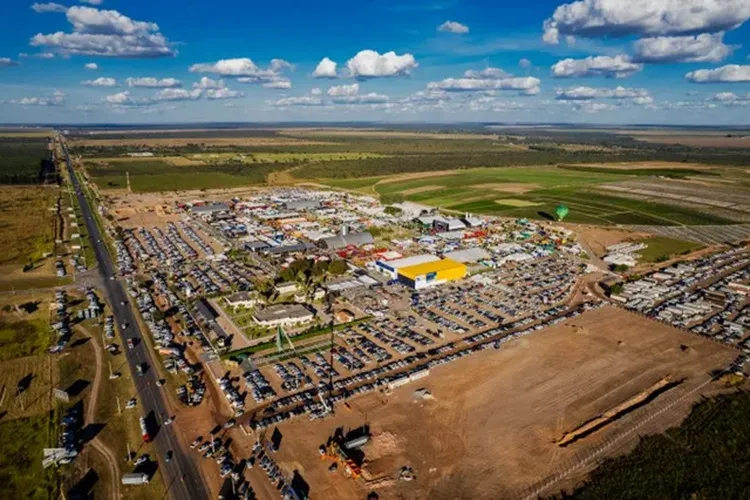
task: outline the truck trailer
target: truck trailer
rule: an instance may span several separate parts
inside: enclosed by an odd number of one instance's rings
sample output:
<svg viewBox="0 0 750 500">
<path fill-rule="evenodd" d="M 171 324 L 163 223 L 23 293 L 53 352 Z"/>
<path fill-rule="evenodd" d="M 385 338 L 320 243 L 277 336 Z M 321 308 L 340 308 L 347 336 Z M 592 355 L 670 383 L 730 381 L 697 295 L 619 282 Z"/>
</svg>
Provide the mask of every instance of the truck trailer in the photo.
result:
<svg viewBox="0 0 750 500">
<path fill-rule="evenodd" d="M 140 485 L 149 483 L 149 478 L 147 474 L 143 473 L 127 473 L 122 476 L 121 483 L 124 485 Z"/>
</svg>

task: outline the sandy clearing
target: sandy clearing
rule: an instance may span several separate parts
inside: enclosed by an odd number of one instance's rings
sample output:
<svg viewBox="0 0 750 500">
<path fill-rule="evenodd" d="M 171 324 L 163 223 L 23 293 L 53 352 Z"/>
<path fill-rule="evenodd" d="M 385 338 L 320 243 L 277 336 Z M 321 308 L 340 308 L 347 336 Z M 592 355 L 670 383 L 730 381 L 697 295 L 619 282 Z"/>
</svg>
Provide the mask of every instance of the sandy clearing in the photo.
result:
<svg viewBox="0 0 750 500">
<path fill-rule="evenodd" d="M 642 233 L 620 229 L 616 229 L 590 226 L 581 226 L 576 229 L 576 235 L 579 241 L 600 257 L 606 254 L 606 247 L 627 241 L 635 241 L 652 236 L 647 233 Z"/>
<path fill-rule="evenodd" d="M 498 351 L 490 350 L 433 369 L 429 377 L 396 390 L 391 396 L 379 393 L 352 400 L 351 409 L 340 406 L 334 417 L 320 421 L 301 420 L 280 425 L 286 443 L 276 456 L 284 468 L 296 468 L 310 485 L 312 495 L 321 498 L 363 498 L 375 484 L 351 481 L 339 473 L 328 473 L 328 463 L 321 462 L 317 448 L 338 426 L 350 430 L 368 423 L 374 439 L 362 449 L 368 461 L 366 467 L 373 477 L 393 475 L 404 464 L 413 466 L 418 479 L 376 489 L 381 498 L 508 498 L 520 496 L 522 489 L 555 472 L 578 454 L 585 454 L 608 438 L 620 432 L 660 403 L 658 399 L 564 449 L 554 444 L 564 431 L 602 413 L 668 375 L 686 381 L 673 391 L 688 391 L 703 382 L 709 370 L 726 365 L 737 355 L 733 350 L 619 309 L 605 307 L 510 343 Z M 697 397 L 697 393 L 655 420 L 650 432 L 658 432 L 682 420 Z M 436 399 L 415 401 L 412 391 L 425 386 Z M 638 442 L 637 432 L 618 451 L 627 451 Z"/>
<path fill-rule="evenodd" d="M 418 172 L 406 174 L 401 174 L 389 177 L 379 180 L 376 184 L 392 183 L 416 179 L 450 176 L 454 176 L 459 175 L 460 171 L 455 169 L 451 170 L 446 170 L 426 172 Z"/>
</svg>

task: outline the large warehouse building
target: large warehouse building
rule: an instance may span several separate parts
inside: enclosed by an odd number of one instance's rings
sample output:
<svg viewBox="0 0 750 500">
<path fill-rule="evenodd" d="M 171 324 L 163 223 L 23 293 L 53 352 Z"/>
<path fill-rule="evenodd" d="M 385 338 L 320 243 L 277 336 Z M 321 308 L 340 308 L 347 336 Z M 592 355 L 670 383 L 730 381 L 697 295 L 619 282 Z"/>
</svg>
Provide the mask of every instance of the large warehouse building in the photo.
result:
<svg viewBox="0 0 750 500">
<path fill-rule="evenodd" d="M 377 269 L 391 277 L 391 279 L 397 279 L 399 270 L 403 268 L 440 260 L 439 256 L 428 254 L 418 255 L 387 261 L 377 261 L 375 264 Z"/>
<path fill-rule="evenodd" d="M 398 280 L 404 284 L 417 290 L 451 281 L 457 280 L 463 278 L 466 274 L 467 269 L 465 265 L 450 259 L 443 259 L 437 261 L 424 263 L 406 267 L 403 267 L 398 270 Z"/>
</svg>

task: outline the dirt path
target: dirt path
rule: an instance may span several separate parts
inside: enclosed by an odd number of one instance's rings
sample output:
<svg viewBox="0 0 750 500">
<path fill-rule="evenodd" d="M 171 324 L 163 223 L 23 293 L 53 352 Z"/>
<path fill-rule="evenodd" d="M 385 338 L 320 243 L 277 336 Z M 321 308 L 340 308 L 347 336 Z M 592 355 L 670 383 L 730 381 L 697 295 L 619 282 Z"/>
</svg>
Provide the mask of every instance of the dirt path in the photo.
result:
<svg viewBox="0 0 750 500">
<path fill-rule="evenodd" d="M 95 418 L 102 372 L 101 347 L 98 342 L 95 335 L 92 335 L 85 327 L 81 327 L 82 332 L 89 338 L 93 345 L 95 354 L 96 374 L 93 382 L 89 400 L 85 416 L 85 422 L 87 426 L 94 422 Z M 119 479 L 120 475 L 116 457 L 108 447 L 96 436 L 91 442 L 92 447 L 104 457 L 109 467 L 111 480 L 110 490 L 112 494 L 111 497 L 116 500 L 121 498 L 119 487 Z"/>
</svg>

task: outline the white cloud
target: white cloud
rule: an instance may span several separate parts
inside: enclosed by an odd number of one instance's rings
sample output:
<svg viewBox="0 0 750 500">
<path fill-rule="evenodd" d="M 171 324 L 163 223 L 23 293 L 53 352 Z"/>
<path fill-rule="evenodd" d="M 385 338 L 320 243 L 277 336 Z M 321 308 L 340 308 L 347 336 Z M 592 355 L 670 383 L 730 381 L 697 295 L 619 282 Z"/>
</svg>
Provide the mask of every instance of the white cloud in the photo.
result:
<svg viewBox="0 0 750 500">
<path fill-rule="evenodd" d="M 92 62 L 93 63 L 88 63 L 84 65 L 84 68 L 88 70 L 98 70 L 99 68 L 97 64 Z"/>
<path fill-rule="evenodd" d="M 279 68 L 270 67 L 266 70 L 259 68 L 250 58 L 236 58 L 232 59 L 226 59 L 220 60 L 214 63 L 201 63 L 190 66 L 189 71 L 199 73 L 210 73 L 223 76 L 250 77 L 257 77 L 259 78 L 277 76 L 279 72 Z"/>
<path fill-rule="evenodd" d="M 508 77 L 510 78 L 494 79 L 466 78 L 449 78 L 436 82 L 429 82 L 427 86 L 427 90 L 444 90 L 450 92 L 500 90 L 514 90 L 523 91 L 531 95 L 537 93 L 540 85 L 540 79 L 533 77 Z"/>
<path fill-rule="evenodd" d="M 740 99 L 735 93 L 731 92 L 722 92 L 715 95 L 710 99 L 714 101 L 724 102 L 735 101 Z"/>
<path fill-rule="evenodd" d="M 132 97 L 129 91 L 124 91 L 114 94 L 105 96 L 104 101 L 109 104 L 113 105 L 124 106 L 129 106 L 136 105 L 136 101 Z"/>
<path fill-rule="evenodd" d="M 389 77 L 408 75 L 418 65 L 413 56 L 409 54 L 398 55 L 393 51 L 382 54 L 382 55 L 372 50 L 362 50 L 347 62 L 347 66 L 350 76 L 363 79 L 366 78 Z"/>
<path fill-rule="evenodd" d="M 442 32 L 448 32 L 456 34 L 465 34 L 469 32 L 469 27 L 465 25 L 458 22 L 452 21 L 446 21 L 436 28 Z"/>
<path fill-rule="evenodd" d="M 582 112 L 589 113 L 595 113 L 609 111 L 613 111 L 617 109 L 617 106 L 612 104 L 597 102 L 581 101 L 583 102 L 576 102 L 574 106 L 577 110 Z"/>
<path fill-rule="evenodd" d="M 67 7 L 56 3 L 49 2 L 47 3 L 35 3 L 31 5 L 31 9 L 38 13 L 63 13 L 67 11 Z"/>
<path fill-rule="evenodd" d="M 20 99 L 7 101 L 7 103 L 20 105 L 23 106 L 29 106 L 52 107 L 62 106 L 65 104 L 66 94 L 60 91 L 56 91 L 49 96 L 39 97 L 24 97 Z"/>
<path fill-rule="evenodd" d="M 373 104 L 389 102 L 390 98 L 388 96 L 372 92 L 366 94 L 334 97 L 330 100 L 336 104 L 348 104 L 352 105 L 359 104 Z"/>
<path fill-rule="evenodd" d="M 173 78 L 167 78 L 159 79 L 152 77 L 128 77 L 125 81 L 128 87 L 157 88 L 170 88 L 182 86 L 182 82 Z"/>
<path fill-rule="evenodd" d="M 5 57 L 0 57 L 0 67 L 6 67 L 13 66 L 17 65 L 17 63 L 9 58 Z"/>
<path fill-rule="evenodd" d="M 321 89 L 316 87 L 317 88 L 312 88 L 309 93 L 310 95 L 315 96 L 321 96 L 323 92 L 322 91 Z"/>
<path fill-rule="evenodd" d="M 643 106 L 650 107 L 652 106 L 654 101 L 652 97 L 650 96 L 642 96 L 638 97 L 635 97 L 632 101 L 634 104 Z"/>
<path fill-rule="evenodd" d="M 164 88 L 156 93 L 151 100 L 156 101 L 171 101 L 194 100 L 199 99 L 203 93 L 203 89 L 197 89 L 189 90 L 178 88 Z"/>
<path fill-rule="evenodd" d="M 580 0 L 557 7 L 552 16 L 545 21 L 543 40 L 548 43 L 558 44 L 560 35 L 591 37 L 621 37 L 634 35 L 643 36 L 685 35 L 701 33 L 713 33 L 737 28 L 750 17 L 750 3 L 746 0 L 631 0 L 627 1 L 611 0 Z"/>
<path fill-rule="evenodd" d="M 55 55 L 54 53 L 46 52 L 42 52 L 38 53 L 34 53 L 32 54 L 26 53 L 19 53 L 19 57 L 24 58 L 47 59 L 52 59 L 56 56 Z"/>
<path fill-rule="evenodd" d="M 114 78 L 106 77 L 100 77 L 93 80 L 87 80 L 82 82 L 83 85 L 93 87 L 117 87 L 117 82 Z"/>
<path fill-rule="evenodd" d="M 332 97 L 351 96 L 357 95 L 359 92 L 359 83 L 354 83 L 350 85 L 342 85 L 334 86 L 330 87 L 327 91 L 327 95 Z"/>
<path fill-rule="evenodd" d="M 221 79 L 215 80 L 208 77 L 202 77 L 199 81 L 193 84 L 193 88 L 204 89 L 220 89 L 225 87 L 224 81 Z"/>
<path fill-rule="evenodd" d="M 569 100 L 574 101 L 587 100 L 591 100 L 599 98 L 621 99 L 632 98 L 641 98 L 648 97 L 648 92 L 646 89 L 630 88 L 619 86 L 615 88 L 595 88 L 583 86 L 557 90 L 556 95 L 556 100 Z"/>
<path fill-rule="evenodd" d="M 686 79 L 695 83 L 710 83 L 733 82 L 750 82 L 750 65 L 740 65 L 732 64 L 713 69 L 702 69 L 690 72 L 685 75 Z"/>
<path fill-rule="evenodd" d="M 102 4 L 103 2 L 103 0 L 80 0 L 81 3 L 85 3 L 91 5 L 97 6 Z"/>
<path fill-rule="evenodd" d="M 267 103 L 273 106 L 282 108 L 296 106 L 322 106 L 323 104 L 322 98 L 318 95 L 309 95 L 307 96 L 299 96 L 282 98 L 276 101 L 272 101 Z"/>
<path fill-rule="evenodd" d="M 276 89 L 291 89 L 292 85 L 290 80 L 285 78 L 280 78 L 280 79 L 267 82 L 262 84 L 263 88 Z"/>
<path fill-rule="evenodd" d="M 637 62 L 658 63 L 685 62 L 720 62 L 730 55 L 734 48 L 723 43 L 724 32 L 713 34 L 706 33 L 695 36 L 661 37 L 646 38 L 634 42 L 635 55 L 633 59 Z"/>
<path fill-rule="evenodd" d="M 629 56 L 625 55 L 617 55 L 613 57 L 607 56 L 590 56 L 584 59 L 574 59 L 570 58 L 562 60 L 552 66 L 552 73 L 554 78 L 583 77 L 602 76 L 610 78 L 621 78 L 630 76 L 634 73 L 642 70 L 643 65 L 632 62 Z"/>
<path fill-rule="evenodd" d="M 318 78 L 328 78 L 332 79 L 337 77 L 336 69 L 338 64 L 327 57 L 324 57 L 318 64 L 312 74 L 313 77 Z"/>
<path fill-rule="evenodd" d="M 468 70 L 464 72 L 464 78 L 485 79 L 497 79 L 504 78 L 512 76 L 501 69 L 492 67 L 489 67 L 482 70 Z"/>
<path fill-rule="evenodd" d="M 64 55 L 90 55 L 118 57 L 149 58 L 167 56 L 172 56 L 176 54 L 167 38 L 159 32 L 159 28 L 156 23 L 136 21 L 114 10 L 101 10 L 89 7 L 74 6 L 66 10 L 66 17 L 73 27 L 73 32 L 67 33 L 60 31 L 50 34 L 36 34 L 30 41 L 30 45 L 47 47 Z"/>
<path fill-rule="evenodd" d="M 526 58 L 521 58 L 518 63 L 519 67 L 523 69 L 527 69 L 531 67 L 532 65 L 531 61 L 530 60 Z"/>
<path fill-rule="evenodd" d="M 228 88 L 224 87 L 222 88 L 210 88 L 205 91 L 206 98 L 212 100 L 222 100 L 243 97 L 245 94 L 239 91 L 232 90 Z"/>
</svg>

